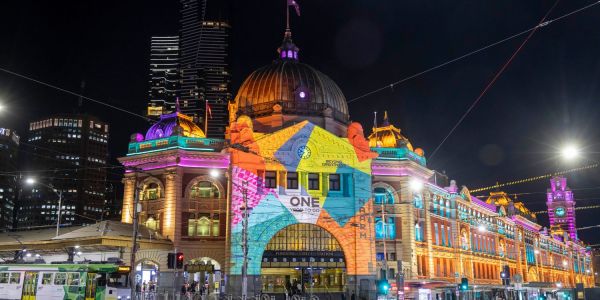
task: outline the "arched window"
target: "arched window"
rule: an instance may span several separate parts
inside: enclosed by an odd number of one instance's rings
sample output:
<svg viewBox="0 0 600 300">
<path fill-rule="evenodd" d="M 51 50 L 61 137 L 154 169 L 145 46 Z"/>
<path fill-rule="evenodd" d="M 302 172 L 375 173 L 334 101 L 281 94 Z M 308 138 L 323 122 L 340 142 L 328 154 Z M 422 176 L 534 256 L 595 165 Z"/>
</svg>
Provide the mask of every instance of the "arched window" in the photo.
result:
<svg viewBox="0 0 600 300">
<path fill-rule="evenodd" d="M 157 219 L 156 219 L 152 216 L 150 216 L 146 221 L 144 225 L 148 228 L 157 231 L 159 227 L 159 223 Z"/>
<path fill-rule="evenodd" d="M 199 181 L 194 184 L 193 185 L 190 190 L 190 198 L 220 198 L 220 194 L 219 190 L 216 185 L 209 181 Z"/>
<path fill-rule="evenodd" d="M 187 223 L 187 228 L 184 232 L 184 235 L 191 237 L 209 237 L 211 236 L 216 237 L 220 235 L 220 215 L 217 213 L 209 214 L 211 213 L 184 213 L 184 219 Z"/>
<path fill-rule="evenodd" d="M 161 193 L 161 188 L 159 184 L 155 182 L 150 182 L 148 183 L 143 185 L 142 191 L 140 196 L 141 200 L 155 200 L 161 198 L 162 192 Z"/>
<path fill-rule="evenodd" d="M 376 205 L 377 204 L 383 204 L 381 203 L 388 204 L 393 204 L 394 202 L 394 197 L 392 193 L 387 189 L 382 187 L 376 187 L 373 191 Z"/>
</svg>

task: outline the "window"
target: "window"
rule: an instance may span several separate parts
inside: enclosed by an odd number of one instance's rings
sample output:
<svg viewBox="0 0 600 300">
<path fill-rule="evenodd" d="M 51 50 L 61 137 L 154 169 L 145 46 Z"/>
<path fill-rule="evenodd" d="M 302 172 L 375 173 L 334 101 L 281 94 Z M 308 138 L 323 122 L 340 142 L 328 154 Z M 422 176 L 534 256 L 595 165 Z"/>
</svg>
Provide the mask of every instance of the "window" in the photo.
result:
<svg viewBox="0 0 600 300">
<path fill-rule="evenodd" d="M 308 189 L 311 190 L 319 190 L 320 186 L 319 185 L 319 174 L 315 173 L 309 173 L 308 176 Z"/>
<path fill-rule="evenodd" d="M 197 220 L 197 224 L 196 229 L 197 236 L 209 236 L 210 234 L 210 221 L 207 216 L 203 216 Z"/>
<path fill-rule="evenodd" d="M 44 285 L 48 285 L 52 284 L 53 278 L 53 273 L 43 273 L 42 276 L 42 284 Z"/>
<path fill-rule="evenodd" d="M 161 197 L 161 193 L 160 188 L 158 184 L 153 182 L 143 186 L 142 199 L 140 200 L 155 200 Z"/>
<path fill-rule="evenodd" d="M 218 188 L 212 183 L 208 181 L 199 181 L 192 186 L 190 193 L 190 197 L 193 198 L 219 198 L 220 194 Z"/>
<path fill-rule="evenodd" d="M 67 285 L 74 286 L 78 286 L 79 284 L 79 273 L 78 273 L 70 272 L 72 273 L 67 273 Z"/>
<path fill-rule="evenodd" d="M 13 284 L 19 284 L 20 282 L 20 277 L 21 274 L 17 272 L 12 272 L 10 276 L 10 283 Z"/>
<path fill-rule="evenodd" d="M 277 172 L 273 171 L 266 171 L 265 174 L 265 188 L 276 188 L 277 184 Z"/>
<path fill-rule="evenodd" d="M 382 187 L 377 187 L 373 190 L 375 202 L 377 204 L 383 204 L 381 203 L 388 204 L 393 204 L 394 202 L 394 197 L 391 192 L 387 189 Z"/>
<path fill-rule="evenodd" d="M 57 285 L 64 285 L 66 284 L 66 280 L 67 274 L 65 273 L 56 273 L 54 280 L 54 284 Z"/>
<path fill-rule="evenodd" d="M 8 283 L 9 277 L 9 273 L 7 272 L 0 272 L 0 283 Z"/>
<path fill-rule="evenodd" d="M 220 223 L 219 214 L 213 214 L 212 221 L 212 225 L 211 232 L 212 236 L 219 236 L 220 230 Z"/>
<path fill-rule="evenodd" d="M 298 173 L 296 172 L 288 172 L 287 175 L 287 189 L 298 189 Z"/>
<path fill-rule="evenodd" d="M 340 186 L 340 174 L 330 174 L 329 177 L 329 190 L 336 191 L 340 191 L 341 187 Z"/>
</svg>

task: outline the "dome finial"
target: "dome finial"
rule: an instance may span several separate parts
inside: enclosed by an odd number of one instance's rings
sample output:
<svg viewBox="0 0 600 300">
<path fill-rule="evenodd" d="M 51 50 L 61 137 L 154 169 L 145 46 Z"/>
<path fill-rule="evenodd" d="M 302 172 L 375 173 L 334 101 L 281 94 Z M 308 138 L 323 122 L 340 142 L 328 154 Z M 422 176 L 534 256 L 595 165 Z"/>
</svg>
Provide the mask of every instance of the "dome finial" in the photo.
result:
<svg viewBox="0 0 600 300">
<path fill-rule="evenodd" d="M 391 125 L 389 123 L 387 110 L 385 111 L 384 112 L 383 126 L 387 126 Z"/>
<path fill-rule="evenodd" d="M 298 16 L 300 16 L 300 8 L 298 4 L 297 4 L 295 0 L 286 0 L 287 3 L 286 8 L 286 27 L 283 41 L 281 47 L 278 48 L 279 58 L 282 59 L 298 61 L 298 56 L 299 48 L 294 44 L 292 40 L 292 36 L 290 26 L 290 19 L 289 10 L 290 6 L 293 6 Z"/>
</svg>

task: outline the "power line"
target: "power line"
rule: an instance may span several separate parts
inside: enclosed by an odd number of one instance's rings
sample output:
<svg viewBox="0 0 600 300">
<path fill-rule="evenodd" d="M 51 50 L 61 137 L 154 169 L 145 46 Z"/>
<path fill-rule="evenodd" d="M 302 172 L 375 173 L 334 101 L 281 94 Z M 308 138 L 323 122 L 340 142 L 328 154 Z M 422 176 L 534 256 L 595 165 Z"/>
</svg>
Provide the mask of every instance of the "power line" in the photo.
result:
<svg viewBox="0 0 600 300">
<path fill-rule="evenodd" d="M 400 80 L 391 83 L 369 92 L 347 101 L 349 104 L 376 93 L 380 92 L 389 88 L 392 89 L 397 85 L 443 67 L 483 51 L 530 32 L 539 27 L 543 27 L 548 25 L 551 23 L 562 19 L 590 8 L 596 5 L 600 4 L 600 1 L 597 1 L 561 16 L 548 21 L 546 21 L 533 27 L 488 45 L 455 58 L 438 65 L 414 74 Z"/>
<path fill-rule="evenodd" d="M 566 174 L 575 172 L 594 168 L 598 167 L 599 163 L 593 163 L 595 164 L 587 165 L 582 167 L 570 169 L 569 170 L 559 171 L 554 173 L 550 173 L 542 175 L 513 181 L 500 184 L 500 183 L 490 186 L 483 187 L 470 190 L 471 193 L 474 193 L 493 189 L 497 189 L 503 187 L 519 184 L 531 182 L 544 179 L 550 178 L 554 176 Z"/>
<path fill-rule="evenodd" d="M 454 132 L 485 95 L 490 88 L 491 88 L 504 72 L 509 65 L 510 65 L 517 55 L 523 48 L 534 34 L 540 26 L 536 26 L 523 41 L 517 48 L 509 58 L 496 73 L 479 95 L 463 114 L 456 123 L 433 151 L 428 159 L 431 160 L 446 141 Z M 544 22 L 545 20 L 553 10 L 559 2 L 561 0 L 556 0 L 552 6 L 537 24 L 549 24 Z"/>
<path fill-rule="evenodd" d="M 0 71 L 10 74 L 14 76 L 34 82 L 44 86 L 49 87 L 80 98 L 111 108 L 115 109 L 122 112 L 138 117 L 150 122 L 153 122 L 153 120 L 144 116 L 127 110 L 105 102 L 85 96 L 75 92 L 53 85 L 19 73 L 0 67 Z"/>
</svg>

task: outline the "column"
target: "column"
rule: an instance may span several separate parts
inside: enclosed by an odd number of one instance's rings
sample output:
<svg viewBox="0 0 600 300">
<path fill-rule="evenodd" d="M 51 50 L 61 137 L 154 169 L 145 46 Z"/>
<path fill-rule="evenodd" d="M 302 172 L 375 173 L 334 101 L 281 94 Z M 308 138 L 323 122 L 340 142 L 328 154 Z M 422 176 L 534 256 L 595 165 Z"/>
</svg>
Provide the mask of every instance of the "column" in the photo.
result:
<svg viewBox="0 0 600 300">
<path fill-rule="evenodd" d="M 127 174 L 125 178 L 122 181 L 124 185 L 124 191 L 122 211 L 122 222 L 127 223 L 132 223 L 133 213 L 133 208 L 135 188 L 135 182 L 136 182 L 134 174 Z"/>
</svg>

